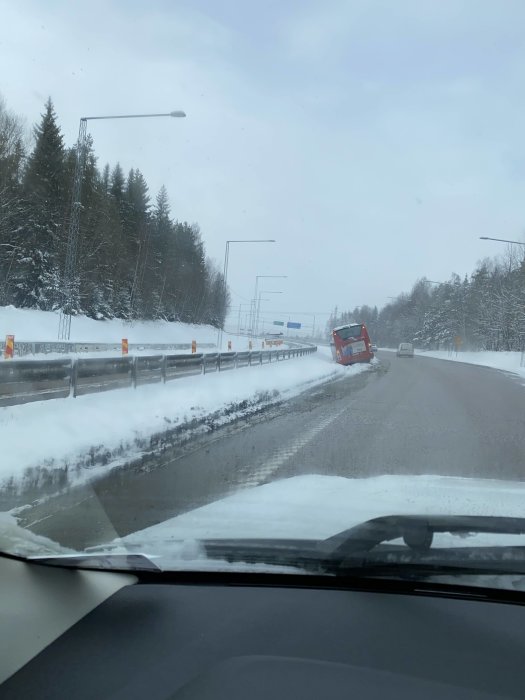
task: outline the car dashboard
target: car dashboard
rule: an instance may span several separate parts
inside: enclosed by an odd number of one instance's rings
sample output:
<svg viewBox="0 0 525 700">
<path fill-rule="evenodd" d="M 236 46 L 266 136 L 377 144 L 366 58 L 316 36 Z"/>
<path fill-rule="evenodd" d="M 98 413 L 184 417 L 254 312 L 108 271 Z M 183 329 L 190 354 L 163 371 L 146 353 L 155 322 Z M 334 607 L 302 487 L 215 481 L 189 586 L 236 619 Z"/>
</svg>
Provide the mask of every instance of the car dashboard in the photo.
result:
<svg viewBox="0 0 525 700">
<path fill-rule="evenodd" d="M 486 599 L 482 593 L 446 595 L 444 589 L 407 591 L 384 582 L 349 589 L 342 582 L 301 576 L 211 573 L 177 574 L 157 582 L 153 578 L 106 572 L 80 572 L 2 559 L 0 570 L 12 569 L 2 588 L 2 673 L 8 662 L 19 666 L 0 686 L 0 696 L 5 700 L 13 698 L 114 698 L 182 699 L 211 698 L 378 698 L 521 698 L 525 687 L 524 645 L 525 609 L 521 604 Z M 58 617 L 62 627 L 46 638 Z M 13 565 L 21 578 L 14 590 Z M 49 599 L 42 592 L 50 586 Z"/>
</svg>

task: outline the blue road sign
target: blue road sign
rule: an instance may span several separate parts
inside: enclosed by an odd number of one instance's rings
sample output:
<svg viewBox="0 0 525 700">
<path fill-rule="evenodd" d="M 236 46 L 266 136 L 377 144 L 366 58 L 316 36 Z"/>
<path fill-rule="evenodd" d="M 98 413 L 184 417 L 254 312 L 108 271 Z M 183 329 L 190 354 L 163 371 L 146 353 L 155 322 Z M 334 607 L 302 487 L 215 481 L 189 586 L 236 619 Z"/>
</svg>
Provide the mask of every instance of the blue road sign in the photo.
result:
<svg viewBox="0 0 525 700">
<path fill-rule="evenodd" d="M 288 321 L 290 322 L 287 322 L 287 328 L 292 329 L 300 329 L 301 327 L 301 323 Z"/>
</svg>

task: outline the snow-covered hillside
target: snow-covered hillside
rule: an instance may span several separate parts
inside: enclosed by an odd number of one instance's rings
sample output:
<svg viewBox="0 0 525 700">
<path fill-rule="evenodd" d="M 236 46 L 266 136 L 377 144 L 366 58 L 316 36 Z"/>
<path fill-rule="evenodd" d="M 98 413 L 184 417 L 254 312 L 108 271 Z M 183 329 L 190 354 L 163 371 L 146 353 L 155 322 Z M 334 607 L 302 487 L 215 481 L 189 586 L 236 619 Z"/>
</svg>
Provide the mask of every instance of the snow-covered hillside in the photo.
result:
<svg viewBox="0 0 525 700">
<path fill-rule="evenodd" d="M 72 317 L 70 342 L 85 342 L 118 343 L 123 338 L 128 338 L 129 343 L 183 343 L 195 340 L 202 343 L 215 343 L 218 331 L 212 327 L 162 321 L 129 323 L 119 319 L 98 321 L 84 316 Z M 27 309 L 19 309 L 12 306 L 0 307 L 0 339 L 4 339 L 7 334 L 15 334 L 15 340 L 27 342 L 32 341 L 49 342 L 58 341 L 59 312 L 50 312 Z"/>
</svg>

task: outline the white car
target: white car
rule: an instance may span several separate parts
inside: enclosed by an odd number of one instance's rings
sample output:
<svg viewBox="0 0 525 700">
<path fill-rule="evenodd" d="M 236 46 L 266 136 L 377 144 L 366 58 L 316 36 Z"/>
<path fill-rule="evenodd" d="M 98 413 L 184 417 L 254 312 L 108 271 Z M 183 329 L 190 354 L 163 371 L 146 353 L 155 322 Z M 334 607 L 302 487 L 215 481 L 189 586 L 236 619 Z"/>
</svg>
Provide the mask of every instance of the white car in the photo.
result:
<svg viewBox="0 0 525 700">
<path fill-rule="evenodd" d="M 374 353 L 375 353 L 379 350 L 378 349 L 376 344 L 371 344 L 370 347 L 370 351 Z"/>
<path fill-rule="evenodd" d="M 414 357 L 414 351 L 412 343 L 400 343 L 397 352 L 397 357 Z"/>
</svg>

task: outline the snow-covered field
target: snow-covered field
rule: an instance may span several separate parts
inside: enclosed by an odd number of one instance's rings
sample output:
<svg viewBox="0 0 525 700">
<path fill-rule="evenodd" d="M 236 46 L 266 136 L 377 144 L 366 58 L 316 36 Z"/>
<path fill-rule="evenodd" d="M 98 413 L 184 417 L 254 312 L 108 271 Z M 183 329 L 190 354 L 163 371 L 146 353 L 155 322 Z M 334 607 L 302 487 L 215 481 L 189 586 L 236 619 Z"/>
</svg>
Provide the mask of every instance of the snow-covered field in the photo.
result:
<svg viewBox="0 0 525 700">
<path fill-rule="evenodd" d="M 39 402 L 0 409 L 0 443 L 2 447 L 2 458 L 0 462 L 0 485 L 8 480 L 22 481 L 30 469 L 43 467 L 50 472 L 67 470 L 67 483 L 84 480 L 155 449 L 150 437 L 187 424 L 190 429 L 209 430 L 210 423 L 195 425 L 206 417 L 213 416 L 213 425 L 217 426 L 259 409 L 263 405 L 289 398 L 316 384 L 368 370 L 368 366 L 342 367 L 332 362 L 329 348 L 323 348 L 317 354 L 262 366 L 244 368 L 219 374 L 181 378 L 162 385 L 149 385 L 68 399 Z"/>
</svg>

